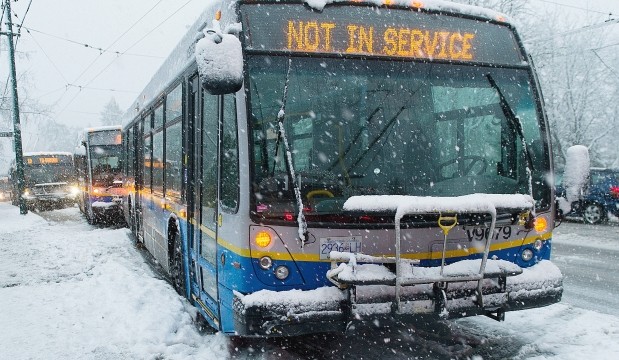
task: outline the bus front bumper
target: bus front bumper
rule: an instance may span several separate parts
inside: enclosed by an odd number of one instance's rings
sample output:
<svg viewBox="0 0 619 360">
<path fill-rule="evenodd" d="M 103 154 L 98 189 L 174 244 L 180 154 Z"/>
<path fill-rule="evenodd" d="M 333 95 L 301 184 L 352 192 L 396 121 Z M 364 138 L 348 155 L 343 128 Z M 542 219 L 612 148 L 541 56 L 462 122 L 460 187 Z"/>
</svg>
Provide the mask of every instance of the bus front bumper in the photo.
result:
<svg viewBox="0 0 619 360">
<path fill-rule="evenodd" d="M 94 201 L 92 204 L 92 209 L 95 216 L 102 218 L 107 218 L 114 217 L 122 215 L 122 205 L 120 200 L 115 199 L 111 201 Z"/>
<path fill-rule="evenodd" d="M 304 291 L 300 290 L 276 291 L 263 290 L 246 295 L 236 292 L 233 301 L 235 332 L 243 336 L 292 336 L 313 333 L 336 332 L 344 332 L 351 322 L 360 321 L 372 321 L 376 319 L 392 319 L 399 322 L 413 323 L 417 321 L 432 319 L 451 319 L 479 315 L 486 315 L 498 320 L 503 320 L 505 312 L 542 307 L 559 302 L 563 293 L 562 275 L 559 269 L 551 261 L 544 261 L 523 270 L 522 274 L 507 278 L 507 283 L 500 286 L 495 279 L 484 279 L 482 283 L 482 306 L 477 295 L 478 281 L 444 284 L 430 283 L 404 287 L 399 311 L 395 305 L 394 287 L 389 285 L 372 285 L 356 286 L 343 289 L 333 286 Z"/>
</svg>

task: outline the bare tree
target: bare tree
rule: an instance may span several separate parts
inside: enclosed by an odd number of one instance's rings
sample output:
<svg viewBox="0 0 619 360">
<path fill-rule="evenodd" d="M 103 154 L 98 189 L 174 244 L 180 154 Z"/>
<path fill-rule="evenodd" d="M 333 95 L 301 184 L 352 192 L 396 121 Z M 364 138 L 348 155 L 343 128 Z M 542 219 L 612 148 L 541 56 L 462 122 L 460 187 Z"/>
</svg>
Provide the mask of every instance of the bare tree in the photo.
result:
<svg viewBox="0 0 619 360">
<path fill-rule="evenodd" d="M 545 17 L 545 19 L 563 19 L 562 23 L 555 21 L 543 21 L 538 24 L 539 33 L 556 35 L 531 43 L 529 47 L 535 59 L 546 101 L 546 107 L 552 131 L 555 159 L 559 166 L 564 165 L 566 149 L 571 145 L 580 144 L 588 146 L 590 150 L 592 163 L 596 166 L 611 166 L 617 159 L 616 147 L 611 140 L 612 133 L 619 128 L 619 123 L 615 115 L 619 109 L 616 100 L 619 96 L 618 77 L 612 68 L 597 54 L 596 49 L 602 47 L 607 42 L 608 34 L 603 30 L 597 30 L 593 32 L 571 33 L 569 37 L 560 35 L 574 28 L 583 27 L 583 22 L 565 20 L 569 18 L 566 13 L 560 16 Z M 609 147 L 614 147 L 614 151 L 609 151 Z M 572 24 L 570 29 L 566 24 Z"/>
</svg>

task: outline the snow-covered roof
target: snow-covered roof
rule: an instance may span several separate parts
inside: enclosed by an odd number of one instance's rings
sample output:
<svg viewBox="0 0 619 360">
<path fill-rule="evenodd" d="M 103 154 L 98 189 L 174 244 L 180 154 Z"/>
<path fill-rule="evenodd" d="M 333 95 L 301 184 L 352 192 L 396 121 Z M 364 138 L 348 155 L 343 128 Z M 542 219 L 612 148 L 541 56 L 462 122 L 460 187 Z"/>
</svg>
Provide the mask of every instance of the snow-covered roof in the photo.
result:
<svg viewBox="0 0 619 360">
<path fill-rule="evenodd" d="M 422 0 L 418 1 L 408 0 L 360 0 L 355 3 L 364 3 L 381 6 L 383 5 L 400 6 L 416 8 L 427 10 L 461 14 L 484 18 L 490 20 L 505 22 L 509 22 L 507 15 L 492 10 L 476 6 L 461 4 L 443 0 Z M 341 2 L 346 2 L 350 3 L 350 0 L 303 0 L 308 6 L 321 11 L 326 5 Z"/>
<path fill-rule="evenodd" d="M 208 20 L 214 19 L 214 8 L 220 8 L 224 0 L 212 0 L 207 4 L 205 9 L 167 58 L 148 84 L 122 117 L 122 126 L 126 125 L 134 119 L 136 115 L 148 105 L 186 69 L 195 61 L 195 58 L 193 49 L 201 30 L 204 28 Z"/>
<path fill-rule="evenodd" d="M 119 125 L 111 125 L 109 126 L 105 126 L 93 127 L 85 128 L 84 131 L 87 132 L 107 131 L 112 130 L 121 130 L 123 126 Z"/>
<path fill-rule="evenodd" d="M 42 151 L 40 152 L 27 152 L 23 153 L 23 157 L 30 156 L 72 156 L 73 154 L 69 152 L 53 151 Z"/>
</svg>

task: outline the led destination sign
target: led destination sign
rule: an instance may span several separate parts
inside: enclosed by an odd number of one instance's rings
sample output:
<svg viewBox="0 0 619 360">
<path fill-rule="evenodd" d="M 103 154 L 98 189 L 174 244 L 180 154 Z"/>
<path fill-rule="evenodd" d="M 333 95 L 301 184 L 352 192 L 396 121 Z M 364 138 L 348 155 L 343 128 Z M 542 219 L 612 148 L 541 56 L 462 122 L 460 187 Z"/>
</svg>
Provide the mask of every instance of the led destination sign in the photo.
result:
<svg viewBox="0 0 619 360">
<path fill-rule="evenodd" d="M 320 13 L 299 5 L 267 4 L 254 5 L 248 4 L 243 7 L 246 49 L 251 50 L 334 54 L 346 54 L 385 57 L 489 63 L 511 65 L 521 65 L 523 60 L 521 53 L 512 31 L 508 27 L 477 20 L 437 14 L 420 12 L 408 9 L 379 9 L 362 6 L 334 6 L 326 8 Z"/>
<path fill-rule="evenodd" d="M 24 159 L 27 165 L 46 165 L 67 164 L 71 164 L 72 162 L 71 156 L 66 155 L 62 156 L 46 155 L 34 155 L 30 156 L 25 156 Z"/>
<path fill-rule="evenodd" d="M 366 26 L 358 24 L 352 24 L 340 25 L 332 22 L 300 21 L 288 20 L 286 50 L 294 51 L 361 54 L 395 56 L 434 59 L 465 60 L 474 60 L 474 42 L 476 35 L 472 33 L 453 31 L 434 31 L 418 29 L 389 27 L 377 30 L 375 26 Z M 336 35 L 336 44 L 345 45 L 337 50 L 332 44 Z M 347 36 L 341 34 L 340 28 L 345 28 Z M 347 41 L 342 41 L 344 37 Z"/>
</svg>

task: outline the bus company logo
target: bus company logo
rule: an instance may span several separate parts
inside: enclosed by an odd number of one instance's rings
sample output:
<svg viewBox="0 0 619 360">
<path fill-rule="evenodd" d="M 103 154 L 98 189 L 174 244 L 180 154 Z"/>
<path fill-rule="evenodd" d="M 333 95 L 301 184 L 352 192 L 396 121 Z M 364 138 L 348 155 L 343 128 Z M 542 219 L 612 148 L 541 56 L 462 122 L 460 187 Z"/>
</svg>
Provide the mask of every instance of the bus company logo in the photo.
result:
<svg viewBox="0 0 619 360">
<path fill-rule="evenodd" d="M 301 52 L 319 52 L 359 54 L 449 60 L 474 60 L 474 42 L 476 34 L 468 32 L 441 30 L 424 30 L 415 28 L 389 27 L 379 30 L 374 26 L 366 26 L 354 24 L 339 25 L 332 22 L 302 21 L 288 20 L 285 30 L 287 50 Z"/>
</svg>

